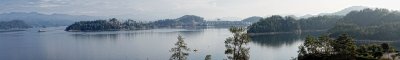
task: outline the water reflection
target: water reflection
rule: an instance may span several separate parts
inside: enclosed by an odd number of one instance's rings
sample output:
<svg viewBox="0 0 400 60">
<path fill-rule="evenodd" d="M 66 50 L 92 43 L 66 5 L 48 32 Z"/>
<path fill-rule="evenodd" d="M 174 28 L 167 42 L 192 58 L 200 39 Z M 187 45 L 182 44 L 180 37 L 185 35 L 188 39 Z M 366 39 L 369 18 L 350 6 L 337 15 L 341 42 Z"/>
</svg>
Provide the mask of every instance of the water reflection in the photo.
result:
<svg viewBox="0 0 400 60">
<path fill-rule="evenodd" d="M 295 43 L 297 41 L 301 40 L 300 37 L 302 37 L 298 34 L 276 34 L 272 35 L 263 35 L 251 36 L 253 44 L 254 43 L 262 46 L 266 46 L 279 47 L 283 45 L 289 45 Z"/>
<path fill-rule="evenodd" d="M 325 33 L 321 32 L 308 32 L 306 33 L 300 33 L 302 34 L 296 33 L 289 33 L 277 34 L 273 34 L 259 35 L 251 36 L 252 40 L 253 43 L 263 46 L 282 47 L 280 46 L 286 45 L 290 45 L 300 41 L 303 41 L 305 37 L 310 36 L 318 36 Z"/>
<path fill-rule="evenodd" d="M 0 60 L 44 60 L 45 54 L 45 52 L 41 44 L 43 43 L 39 41 L 38 34 L 36 33 L 26 33 L 31 31 L 14 31 L 12 32 L 1 32 L 0 35 Z"/>
<path fill-rule="evenodd" d="M 77 39 L 82 40 L 118 40 L 118 38 L 117 38 L 119 34 L 73 34 L 71 35 Z"/>
<path fill-rule="evenodd" d="M 186 43 L 188 43 L 188 47 L 194 49 L 198 49 L 198 52 L 193 52 L 188 56 L 189 60 L 195 60 L 204 59 L 205 56 L 209 54 L 212 55 L 212 59 L 218 60 L 222 60 L 226 57 L 224 53 L 225 49 L 224 40 L 233 35 L 225 28 L 213 28 L 211 29 L 155 29 L 149 30 L 127 31 L 114 31 L 92 32 L 66 32 L 61 29 L 49 29 L 50 31 L 38 33 L 36 29 L 26 31 L 18 32 L 0 33 L 0 60 L 147 60 L 145 59 L 154 60 L 164 60 L 169 58 L 171 53 L 169 52 L 170 48 L 174 47 L 174 43 L 177 41 L 177 37 L 179 34 L 183 36 Z M 288 34 L 283 34 L 281 35 L 262 35 L 253 37 L 254 41 L 248 45 L 251 46 L 250 52 L 251 60 L 288 60 L 288 58 L 292 57 L 297 55 L 297 46 L 302 42 L 299 39 L 304 35 Z M 272 46 L 273 48 L 268 47 Z"/>
</svg>

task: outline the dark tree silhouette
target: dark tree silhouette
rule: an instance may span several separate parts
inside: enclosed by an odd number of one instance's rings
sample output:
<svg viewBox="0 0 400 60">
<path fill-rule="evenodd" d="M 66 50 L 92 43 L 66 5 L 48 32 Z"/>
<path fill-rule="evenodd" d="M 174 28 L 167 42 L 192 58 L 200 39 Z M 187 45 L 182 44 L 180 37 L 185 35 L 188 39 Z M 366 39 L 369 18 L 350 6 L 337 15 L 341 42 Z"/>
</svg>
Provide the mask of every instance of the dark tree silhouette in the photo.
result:
<svg viewBox="0 0 400 60">
<path fill-rule="evenodd" d="M 386 43 L 382 43 L 381 46 L 384 51 L 385 52 L 389 52 L 389 48 L 390 48 L 388 44 Z"/>
<path fill-rule="evenodd" d="M 299 46 L 298 56 L 297 59 L 300 60 L 376 60 L 380 59 L 383 55 L 384 49 L 382 48 L 386 48 L 388 50 L 392 50 L 392 52 L 396 50 L 392 48 L 387 44 L 381 44 L 381 46 L 380 46 L 376 44 L 370 44 L 358 46 L 354 43 L 353 38 L 346 34 L 343 34 L 340 36 L 336 38 L 338 39 L 334 40 L 325 35 L 318 38 L 319 39 L 310 36 L 306 38 L 305 43 L 304 41 L 303 45 Z"/>
<path fill-rule="evenodd" d="M 171 57 L 170 56 L 170 60 L 187 60 L 187 56 L 189 55 L 188 50 L 189 52 L 189 48 L 185 45 L 187 45 L 184 41 L 182 37 L 182 36 L 179 35 L 178 38 L 177 44 L 176 42 L 175 45 L 177 47 L 171 48 L 170 52 L 172 52 L 173 53 Z"/>
<path fill-rule="evenodd" d="M 212 60 L 211 57 L 211 55 L 206 55 L 205 60 Z"/>
<path fill-rule="evenodd" d="M 232 34 L 233 32 L 233 37 L 230 37 L 226 39 L 225 44 L 226 49 L 225 54 L 227 54 L 228 59 L 235 60 L 249 60 L 250 56 L 249 55 L 249 48 L 245 47 L 244 45 L 245 45 L 250 42 L 250 39 L 246 32 L 245 33 L 246 29 L 245 28 L 237 27 L 232 27 L 229 29 Z"/>
</svg>

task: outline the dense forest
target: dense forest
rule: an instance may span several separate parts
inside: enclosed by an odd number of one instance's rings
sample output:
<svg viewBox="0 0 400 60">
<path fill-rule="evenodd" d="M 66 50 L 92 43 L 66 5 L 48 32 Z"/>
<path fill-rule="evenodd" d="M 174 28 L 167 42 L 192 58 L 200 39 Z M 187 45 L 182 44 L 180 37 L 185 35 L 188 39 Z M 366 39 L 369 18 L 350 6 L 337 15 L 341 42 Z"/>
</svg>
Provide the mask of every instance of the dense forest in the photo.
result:
<svg viewBox="0 0 400 60">
<path fill-rule="evenodd" d="M 167 19 L 144 23 L 145 22 L 137 22 L 133 20 L 128 20 L 124 22 L 121 22 L 115 18 L 109 19 L 108 21 L 106 20 L 87 21 L 83 21 L 77 22 L 71 25 L 66 28 L 66 31 L 106 31 L 125 30 L 136 30 L 147 29 L 158 28 L 162 28 L 187 27 L 200 26 L 205 22 L 204 18 L 198 16 L 192 15 L 184 15 L 184 16 L 174 19 Z"/>
<path fill-rule="evenodd" d="M 295 19 L 294 17 L 288 16 L 283 17 L 278 15 L 273 15 L 275 16 L 268 17 L 260 20 L 259 22 L 255 23 L 248 27 L 249 28 L 248 32 L 251 33 L 259 33 L 278 32 L 293 32 L 310 31 L 323 30 L 327 30 L 334 27 L 336 23 L 341 17 L 342 16 L 330 15 L 316 16 L 312 17 L 299 19 Z"/>
<path fill-rule="evenodd" d="M 158 20 L 151 23 L 153 25 L 156 27 L 160 28 L 169 27 L 180 27 L 178 26 L 187 27 L 200 26 L 204 25 L 205 21 L 206 22 L 203 17 L 198 16 L 194 15 L 184 15 L 184 16 L 174 19 L 168 19 Z"/>
<path fill-rule="evenodd" d="M 152 26 L 147 23 L 137 22 L 132 20 L 128 20 L 122 23 L 117 20 L 116 18 L 111 18 L 113 19 L 105 20 L 88 21 L 83 21 L 77 22 L 69 26 L 64 30 L 67 31 L 106 31 L 123 30 L 130 30 L 147 29 L 152 28 Z"/>
<path fill-rule="evenodd" d="M 305 40 L 305 41 L 299 48 L 297 60 L 391 60 L 399 56 L 397 50 L 386 43 L 378 44 L 377 44 L 357 45 L 352 37 L 346 34 L 342 34 L 336 38 L 329 37 L 328 35 L 323 35 L 317 38 L 310 36 L 308 36 Z"/>
<path fill-rule="evenodd" d="M 248 27 L 248 32 L 251 33 L 259 33 L 280 32 L 297 32 L 318 31 L 327 31 L 327 33 L 331 33 L 331 36 L 338 36 L 342 33 L 347 33 L 352 36 L 353 36 L 357 39 L 387 40 L 400 39 L 400 26 L 400 12 L 396 11 L 390 11 L 386 9 L 371 9 L 367 8 L 359 11 L 353 11 L 344 16 L 332 15 L 328 15 L 316 16 L 307 18 L 297 19 L 298 20 L 288 17 L 283 17 L 275 15 L 273 16 L 262 19 L 259 22 L 255 23 Z M 381 37 L 376 37 L 376 36 L 380 36 Z"/>
<path fill-rule="evenodd" d="M 250 29 L 246 32 L 250 33 L 254 33 L 271 32 L 280 32 L 295 31 L 299 29 L 300 29 L 298 24 L 294 18 L 292 17 L 284 17 L 277 15 L 275 15 L 264 19 L 261 19 L 259 22 L 255 23 L 248 27 Z"/>
<path fill-rule="evenodd" d="M 33 27 L 29 25 L 24 22 L 25 21 L 19 20 L 13 20 L 9 21 L 0 21 L 0 30 L 4 30 L 15 29 L 22 29 L 31 28 Z"/>
<path fill-rule="evenodd" d="M 400 12 L 396 11 L 390 11 L 386 9 L 366 9 L 359 11 L 355 11 L 351 12 L 341 19 L 334 28 L 330 29 L 329 32 L 333 34 L 330 35 L 336 36 L 340 34 L 341 33 L 348 33 L 358 39 L 374 39 L 387 40 L 400 39 Z M 375 37 L 378 36 L 380 37 Z"/>
<path fill-rule="evenodd" d="M 109 20 L 110 21 L 105 20 L 87 21 L 83 21 L 77 22 L 73 24 L 66 28 L 66 31 L 105 31 L 124 30 L 135 30 L 142 29 L 161 28 L 204 28 L 208 26 L 221 27 L 241 26 L 247 26 L 251 24 L 250 22 L 238 21 L 207 21 L 202 17 L 194 15 L 184 15 L 184 16 L 174 19 L 165 19 L 149 22 L 144 23 L 142 22 L 137 22 L 132 20 L 128 20 L 125 22 L 118 22 L 120 21 L 114 18 Z M 253 20 L 258 18 L 256 17 L 250 17 L 250 18 L 246 20 Z"/>
<path fill-rule="evenodd" d="M 334 27 L 337 21 L 342 18 L 342 16 L 334 15 L 324 15 L 322 16 L 318 16 L 306 18 L 301 19 L 297 20 L 301 28 L 301 30 L 305 31 L 312 30 L 310 31 L 315 30 L 327 30 Z"/>
</svg>

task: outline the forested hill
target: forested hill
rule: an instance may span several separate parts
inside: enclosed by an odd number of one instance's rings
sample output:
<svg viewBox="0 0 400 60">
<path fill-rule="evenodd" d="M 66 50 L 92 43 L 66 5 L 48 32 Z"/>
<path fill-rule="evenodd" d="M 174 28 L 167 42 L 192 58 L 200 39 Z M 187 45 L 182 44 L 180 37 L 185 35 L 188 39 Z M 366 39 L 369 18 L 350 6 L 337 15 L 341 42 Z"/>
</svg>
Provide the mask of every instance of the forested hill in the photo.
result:
<svg viewBox="0 0 400 60">
<path fill-rule="evenodd" d="M 128 20 L 124 22 L 121 22 L 115 18 L 111 18 L 113 19 L 105 20 L 88 21 L 83 21 L 77 22 L 69 26 L 64 30 L 67 31 L 107 31 L 124 30 L 134 30 L 145 29 L 149 29 L 153 27 L 147 23 L 132 21 L 134 20 Z"/>
<path fill-rule="evenodd" d="M 187 27 L 200 26 L 204 24 L 206 22 L 203 17 L 201 17 L 193 15 L 184 15 L 184 16 L 174 19 L 168 19 L 160 20 L 152 22 L 142 23 L 144 22 L 137 22 L 132 20 L 128 20 L 124 22 L 121 22 L 115 18 L 109 19 L 108 21 L 106 20 L 87 21 L 83 21 L 77 22 L 67 27 L 65 31 L 105 31 L 124 30 L 137 30 L 144 29 L 159 28 L 168 27 L 166 28 L 173 27 Z"/>
<path fill-rule="evenodd" d="M 0 30 L 4 30 L 15 29 L 22 29 L 31 28 L 33 27 L 29 25 L 24 22 L 25 21 L 19 20 L 14 20 L 10 21 L 0 21 Z"/>
<path fill-rule="evenodd" d="M 396 11 L 391 11 L 387 9 L 363 9 L 365 10 L 357 11 L 353 11 L 348 14 L 339 21 L 335 27 L 329 30 L 330 33 L 333 33 L 330 35 L 336 36 L 342 33 L 349 33 L 356 38 L 361 39 L 380 39 L 389 40 L 396 39 L 400 39 L 400 12 Z"/>
<path fill-rule="evenodd" d="M 339 20 L 342 16 L 331 15 L 317 16 L 308 18 L 300 19 L 297 20 L 292 17 L 288 16 L 284 17 L 277 15 L 276 15 L 262 19 L 258 22 L 253 24 L 248 27 L 250 29 L 246 32 L 251 33 L 261 33 L 278 32 L 298 32 L 305 31 L 322 30 L 327 30 L 331 28 L 335 25 L 335 22 Z"/>
<path fill-rule="evenodd" d="M 262 17 L 256 16 L 251 16 L 253 17 L 248 17 L 248 18 L 241 20 L 244 22 L 256 23 L 257 22 L 261 19 L 262 19 Z"/>
<path fill-rule="evenodd" d="M 368 8 L 358 11 L 353 11 L 344 16 L 326 15 L 307 18 L 301 19 L 296 20 L 289 17 L 284 17 L 275 15 L 275 16 L 268 17 L 260 20 L 259 22 L 255 23 L 248 27 L 248 33 L 260 33 L 281 32 L 294 32 L 315 31 L 326 31 L 332 36 L 337 36 L 343 33 L 346 33 L 358 39 L 379 40 L 389 40 L 400 39 L 400 12 L 396 11 L 391 11 L 387 9 L 372 9 Z"/>
<path fill-rule="evenodd" d="M 167 27 L 174 27 L 181 26 L 185 27 L 198 26 L 205 22 L 206 22 L 203 17 L 198 16 L 194 15 L 184 15 L 184 16 L 174 19 L 168 19 L 158 20 L 151 23 L 153 25 L 156 27 L 160 28 Z"/>
<path fill-rule="evenodd" d="M 294 18 L 290 17 L 284 17 L 277 15 L 275 15 L 264 19 L 262 19 L 258 22 L 253 24 L 248 27 L 249 28 L 248 32 L 251 33 L 255 33 L 272 32 L 283 32 L 294 31 L 300 29 L 298 24 Z"/>
</svg>

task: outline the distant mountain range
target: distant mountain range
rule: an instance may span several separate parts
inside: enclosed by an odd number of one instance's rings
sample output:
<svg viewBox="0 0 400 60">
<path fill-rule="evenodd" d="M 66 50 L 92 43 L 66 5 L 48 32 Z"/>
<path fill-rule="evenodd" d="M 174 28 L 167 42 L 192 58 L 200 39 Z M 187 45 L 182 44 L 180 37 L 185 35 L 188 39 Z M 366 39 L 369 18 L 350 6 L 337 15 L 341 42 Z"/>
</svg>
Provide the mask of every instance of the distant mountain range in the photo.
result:
<svg viewBox="0 0 400 60">
<path fill-rule="evenodd" d="M 263 18 L 258 16 L 257 16 L 253 16 L 242 20 L 244 22 L 256 23 L 257 22 L 261 19 Z"/>
<path fill-rule="evenodd" d="M 0 21 L 4 21 L 19 20 L 25 21 L 26 23 L 35 27 L 48 26 L 63 26 L 72 24 L 76 21 L 84 21 L 95 20 L 111 18 L 113 17 L 104 17 L 94 16 L 76 15 L 58 14 L 44 14 L 36 12 L 11 12 L 9 13 L 4 13 L 0 14 Z M 306 18 L 318 16 L 325 15 L 339 15 L 343 16 L 352 11 L 362 10 L 363 9 L 368 8 L 370 7 L 360 6 L 351 6 L 353 7 L 349 7 L 337 12 L 331 13 L 323 13 L 316 15 L 307 15 L 299 17 L 301 18 Z M 233 17 L 222 17 L 224 18 L 219 18 L 215 20 L 228 21 L 238 21 L 242 20 L 241 18 Z M 243 21 L 248 22 L 256 22 L 261 18 L 259 17 L 249 17 L 248 19 L 244 19 Z M 142 18 L 140 19 L 144 19 L 146 18 Z"/>
<path fill-rule="evenodd" d="M 74 21 L 78 21 L 89 20 L 101 19 L 102 17 L 87 16 L 81 15 L 76 15 L 58 14 L 44 14 L 36 12 L 29 12 L 31 13 L 23 12 L 9 12 L 11 13 L 6 13 L 0 14 L 0 21 L 4 21 L 19 20 L 25 21 L 28 24 L 35 27 L 48 26 L 63 26 L 72 24 Z"/>
<path fill-rule="evenodd" d="M 8 30 L 19 29 L 23 29 L 29 28 L 33 27 L 27 24 L 23 21 L 19 20 L 12 20 L 10 21 L 0 21 L 0 30 Z"/>
<path fill-rule="evenodd" d="M 299 17 L 302 18 L 307 18 L 316 16 L 329 15 L 337 15 L 344 16 L 352 11 L 358 11 L 368 8 L 374 9 L 374 8 L 363 6 L 352 6 L 347 8 L 346 8 L 336 12 L 332 13 L 321 13 L 317 15 L 313 15 L 309 14 Z"/>
</svg>

